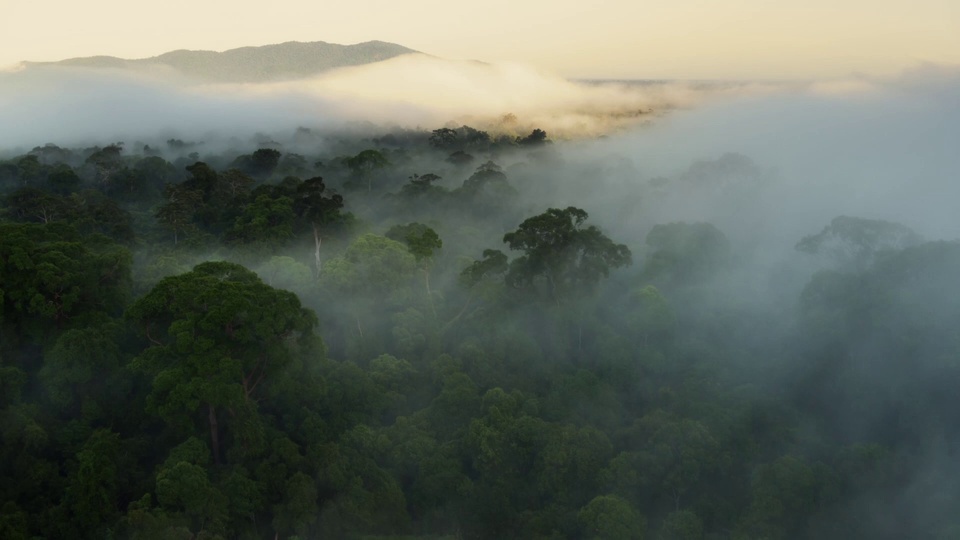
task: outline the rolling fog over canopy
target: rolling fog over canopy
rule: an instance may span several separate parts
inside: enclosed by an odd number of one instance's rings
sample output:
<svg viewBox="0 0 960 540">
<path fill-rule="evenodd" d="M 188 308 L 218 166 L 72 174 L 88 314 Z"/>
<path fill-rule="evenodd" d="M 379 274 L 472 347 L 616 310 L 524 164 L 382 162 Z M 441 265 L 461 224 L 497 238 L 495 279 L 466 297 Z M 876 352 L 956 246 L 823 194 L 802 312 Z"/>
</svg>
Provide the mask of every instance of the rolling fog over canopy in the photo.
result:
<svg viewBox="0 0 960 540">
<path fill-rule="evenodd" d="M 717 201 L 701 200 L 678 201 L 677 219 L 697 219 L 734 224 L 744 210 L 763 213 L 764 229 L 772 230 L 804 223 L 824 222 L 841 214 L 887 219 L 907 224 L 930 238 L 960 238 L 960 224 L 954 204 L 960 194 L 960 154 L 955 150 L 960 137 L 960 68 L 927 66 L 892 79 L 862 80 L 851 83 L 818 84 L 720 102 L 671 113 L 654 124 L 585 145 L 592 152 L 607 152 L 629 158 L 646 177 L 670 176 L 688 167 L 693 160 L 714 159 L 727 152 L 742 153 L 762 168 L 774 170 L 773 184 L 760 190 L 753 202 L 741 201 L 735 213 Z"/>
<path fill-rule="evenodd" d="M 417 54 L 411 54 L 363 66 L 336 69 L 309 78 L 280 83 L 242 84 L 195 84 L 173 72 L 161 69 L 121 70 L 39 66 L 0 74 L 0 123 L 16 127 L 0 132 L 0 148 L 22 147 L 26 150 L 43 143 L 76 144 L 85 141 L 149 139 L 160 133 L 182 138 L 210 140 L 240 133 L 291 131 L 299 126 L 329 130 L 356 123 L 424 129 L 449 123 L 517 135 L 539 127 L 560 138 L 603 135 L 674 108 L 692 106 L 711 98 L 769 91 L 774 86 L 739 82 L 717 83 L 588 84 L 571 81 L 528 66 L 445 60 Z M 504 125 L 503 116 L 510 114 L 517 118 Z"/>
<path fill-rule="evenodd" d="M 107 530 L 259 537 L 333 537 L 410 534 L 418 538 L 661 538 L 682 540 L 776 538 L 950 538 L 960 529 L 957 401 L 960 244 L 960 68 L 924 65 L 894 77 L 789 83 L 577 83 L 528 67 L 408 56 L 297 81 L 254 85 L 193 85 L 161 72 L 138 73 L 42 68 L 0 74 L 0 159 L 4 174 L 4 264 L 3 329 L 0 413 L 6 427 L 0 471 L 14 479 L 0 494 L 8 530 L 102 532 Z M 78 276 L 83 301 L 49 310 L 61 297 L 60 275 Z M 75 168 L 42 162 L 66 154 Z M 47 265 L 28 266 L 24 252 Z"/>
</svg>

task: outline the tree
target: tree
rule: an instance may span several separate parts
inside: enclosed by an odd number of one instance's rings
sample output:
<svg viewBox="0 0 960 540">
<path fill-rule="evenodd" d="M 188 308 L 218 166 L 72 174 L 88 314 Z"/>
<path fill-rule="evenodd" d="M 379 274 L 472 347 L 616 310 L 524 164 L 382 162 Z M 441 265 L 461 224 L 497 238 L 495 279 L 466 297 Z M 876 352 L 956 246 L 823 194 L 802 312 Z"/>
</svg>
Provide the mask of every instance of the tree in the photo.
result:
<svg viewBox="0 0 960 540">
<path fill-rule="evenodd" d="M 109 527 L 119 513 L 119 485 L 124 472 L 121 468 L 123 458 L 121 441 L 117 434 L 105 429 L 98 429 L 91 434 L 77 455 L 78 465 L 76 471 L 70 476 L 64 497 L 67 508 L 72 515 L 74 524 L 90 538 L 102 537 L 104 527 Z"/>
<path fill-rule="evenodd" d="M 321 228 L 339 222 L 343 219 L 341 212 L 344 203 L 341 195 L 334 193 L 325 196 L 326 187 L 321 177 L 313 177 L 297 185 L 294 197 L 294 210 L 299 217 L 309 223 L 313 232 L 315 247 L 314 254 L 317 278 L 321 271 L 320 249 L 322 239 Z"/>
<path fill-rule="evenodd" d="M 173 232 L 175 245 L 178 243 L 181 233 L 195 230 L 194 216 L 203 199 L 202 191 L 192 189 L 186 183 L 175 185 L 168 185 L 165 189 L 167 202 L 159 207 L 155 215 L 158 222 Z"/>
<path fill-rule="evenodd" d="M 600 540 L 641 540 L 645 537 L 646 520 L 624 500 L 614 495 L 596 496 L 578 512 L 578 519 L 581 524 L 584 538 Z"/>
<path fill-rule="evenodd" d="M 898 223 L 847 216 L 837 216 L 818 234 L 804 237 L 796 245 L 797 250 L 803 252 L 828 258 L 841 269 L 865 270 L 874 260 L 881 251 L 894 251 L 920 244 L 923 239 L 910 228 Z"/>
<path fill-rule="evenodd" d="M 688 510 L 682 511 L 674 511 L 668 515 L 661 526 L 659 536 L 660 540 L 701 540 L 703 537 L 703 524 L 699 517 L 693 512 Z"/>
<path fill-rule="evenodd" d="M 232 162 L 231 167 L 235 167 L 240 170 L 257 178 L 265 179 L 274 171 L 280 162 L 281 152 L 275 149 L 267 148 L 261 148 L 250 154 L 239 156 Z"/>
<path fill-rule="evenodd" d="M 652 337 L 654 343 L 665 341 L 672 335 L 676 321 L 669 304 L 657 288 L 652 285 L 648 285 L 631 293 L 630 297 L 632 312 L 627 315 L 627 322 L 641 336 L 643 348 L 647 350 L 650 346 Z"/>
<path fill-rule="evenodd" d="M 488 161 L 478 167 L 476 171 L 468 179 L 463 182 L 463 189 L 470 193 L 477 193 L 489 184 L 493 184 L 498 185 L 507 183 L 507 178 L 501 167 L 492 161 Z"/>
<path fill-rule="evenodd" d="M 676 512 L 680 511 L 682 499 L 686 492 L 698 483 L 704 473 L 714 467 L 718 459 L 719 445 L 710 432 L 703 424 L 694 420 L 677 418 L 661 410 L 656 410 L 646 415 L 634 424 L 632 446 L 639 449 L 633 456 L 640 481 L 639 488 L 647 493 L 655 493 L 669 496 Z"/>
<path fill-rule="evenodd" d="M 47 167 L 41 164 L 37 156 L 31 155 L 26 155 L 16 161 L 16 175 L 21 186 L 36 185 L 40 183 L 45 175 Z"/>
<path fill-rule="evenodd" d="M 55 339 L 59 332 L 101 321 L 104 316 L 120 315 L 129 289 L 130 253 L 116 244 L 105 242 L 103 237 L 83 238 L 71 227 L 61 224 L 0 224 L 0 300 L 2 304 L 0 319 L 4 323 L 2 345 L 8 346 L 27 338 L 37 339 L 43 342 Z"/>
<path fill-rule="evenodd" d="M 220 420 L 217 409 L 227 409 L 237 418 L 236 429 L 240 430 L 255 414 L 257 400 L 263 393 L 264 382 L 279 374 L 295 360 L 297 348 L 308 345 L 316 320 L 314 313 L 301 307 L 295 294 L 267 286 L 252 272 L 239 265 L 225 262 L 209 262 L 198 265 L 189 273 L 165 278 L 127 311 L 128 318 L 140 325 L 151 346 L 136 359 L 135 366 L 153 376 L 153 389 L 149 398 L 154 410 L 171 425 L 188 429 L 202 410 L 206 415 L 215 462 L 220 460 Z M 242 440 L 245 433 L 234 434 Z"/>
<path fill-rule="evenodd" d="M 271 246 L 280 246 L 293 236 L 293 228 L 295 216 L 292 200 L 286 197 L 272 198 L 266 195 L 261 195 L 251 203 L 245 206 L 240 216 L 238 216 L 232 228 L 228 233 L 228 238 L 244 243 L 258 243 Z"/>
<path fill-rule="evenodd" d="M 513 250 L 522 250 L 525 254 L 511 262 L 506 278 L 508 285 L 520 288 L 534 285 L 539 279 L 544 281 L 558 306 L 561 297 L 572 292 L 584 291 L 594 286 L 613 269 L 631 264 L 631 252 L 624 244 L 616 244 L 594 226 L 582 227 L 589 215 L 584 211 L 573 206 L 562 210 L 553 208 L 542 214 L 527 219 L 514 231 L 506 234 L 502 240 Z"/>
<path fill-rule="evenodd" d="M 7 195 L 4 199 L 7 214 L 16 221 L 38 223 L 49 223 L 65 219 L 67 212 L 67 204 L 64 198 L 51 194 L 43 190 L 31 187 L 23 187 Z"/>
<path fill-rule="evenodd" d="M 657 225 L 647 234 L 646 243 L 653 251 L 645 260 L 642 274 L 643 280 L 658 280 L 687 283 L 711 276 L 726 262 L 729 254 L 729 243 L 725 235 L 710 223 L 675 223 Z"/>
<path fill-rule="evenodd" d="M 438 149 L 451 149 L 456 147 L 458 143 L 457 133 L 454 129 L 448 128 L 442 128 L 433 130 L 428 142 L 434 147 Z"/>
<path fill-rule="evenodd" d="M 86 234 L 102 234 L 120 243 L 129 244 L 134 240 L 133 221 L 131 215 L 114 201 L 98 191 L 87 190 L 80 193 L 74 193 L 65 199 L 65 220 L 75 227 L 79 232 Z"/>
<path fill-rule="evenodd" d="M 56 165 L 47 177 L 47 184 L 52 191 L 60 195 L 67 195 L 77 190 L 81 184 L 82 180 L 71 167 L 65 164 Z"/>
<path fill-rule="evenodd" d="M 118 172 L 123 168 L 123 159 L 121 155 L 123 143 L 119 142 L 96 150 L 86 159 L 85 163 L 94 167 L 95 173 L 95 179 L 97 183 L 107 187 L 112 180 L 112 176 Z"/>
<path fill-rule="evenodd" d="M 516 142 L 518 145 L 525 146 L 539 146 L 548 142 L 546 132 L 540 129 L 535 129 L 527 136 L 522 138 L 517 136 Z"/>
<path fill-rule="evenodd" d="M 447 192 L 444 188 L 432 185 L 437 181 L 441 180 L 441 177 L 432 173 L 421 175 L 415 174 L 409 178 L 409 182 L 401 187 L 400 195 L 404 197 L 415 198 L 430 195 L 438 195 Z"/>
<path fill-rule="evenodd" d="M 367 149 L 352 157 L 346 158 L 345 163 L 358 178 L 366 178 L 367 182 L 368 192 L 372 190 L 372 175 L 374 171 L 381 169 L 389 165 L 389 161 L 381 152 L 371 149 Z"/>
<path fill-rule="evenodd" d="M 144 197 L 148 196 L 156 196 L 161 193 L 164 185 L 170 183 L 175 183 L 183 179 L 183 173 L 170 163 L 159 156 L 148 156 L 138 161 L 132 168 L 142 180 L 143 185 L 147 186 L 149 193 L 143 195 Z"/>
<path fill-rule="evenodd" d="M 241 207 L 247 202 L 249 188 L 254 180 L 238 169 L 230 169 L 224 173 L 219 173 L 204 162 L 197 162 L 185 168 L 191 175 L 181 184 L 177 185 L 177 189 L 196 191 L 200 193 L 201 203 L 196 205 L 193 214 L 193 220 L 204 228 L 218 233 L 233 225 Z"/>
<path fill-rule="evenodd" d="M 272 256 L 255 270 L 261 276 L 268 285 L 278 288 L 298 292 L 304 292 L 315 283 L 314 276 L 310 268 L 306 265 L 288 256 Z"/>
<path fill-rule="evenodd" d="M 494 292 L 503 289 L 503 276 L 509 268 L 507 256 L 502 251 L 486 249 L 482 254 L 483 258 L 475 261 L 462 270 L 459 276 L 459 283 L 465 288 L 469 289 L 469 294 L 459 312 L 449 321 L 444 326 L 441 333 L 445 333 L 450 328 L 466 314 L 475 297 L 482 295 L 493 296 Z"/>
<path fill-rule="evenodd" d="M 463 270 L 460 275 L 460 280 L 463 285 L 471 289 L 486 278 L 493 276 L 498 276 L 504 274 L 509 268 L 507 256 L 500 251 L 487 249 L 482 252 L 483 258 L 472 263 Z"/>
<path fill-rule="evenodd" d="M 416 222 L 405 225 L 395 225 L 386 233 L 386 237 L 403 243 L 414 256 L 425 276 L 426 291 L 432 307 L 432 293 L 430 287 L 430 269 L 434 252 L 442 247 L 442 241 L 436 232 L 428 226 Z"/>
<path fill-rule="evenodd" d="M 456 166 L 461 167 L 468 165 L 473 162 L 475 158 L 472 155 L 460 150 L 459 150 L 452 153 L 447 157 L 446 161 Z"/>
<path fill-rule="evenodd" d="M 809 516 L 816 511 L 823 498 L 824 478 L 823 467 L 818 465 L 811 466 L 805 459 L 790 455 L 785 455 L 772 462 L 758 466 L 752 475 L 751 486 L 752 502 L 747 513 L 741 518 L 735 538 L 792 538 L 805 536 Z"/>
<path fill-rule="evenodd" d="M 104 414 L 109 406 L 122 403 L 124 386 L 119 368 L 121 355 L 117 342 L 119 335 L 119 325 L 112 323 L 68 330 L 62 334 L 44 355 L 44 365 L 39 374 L 39 379 L 47 390 L 50 400 L 61 414 L 66 413 L 70 416 L 77 417 L 83 415 L 87 421 L 94 420 L 89 417 L 97 413 Z"/>
<path fill-rule="evenodd" d="M 351 298 L 353 304 L 359 308 L 363 302 L 387 302 L 391 294 L 403 286 L 410 278 L 416 266 L 416 259 L 403 244 L 382 236 L 365 233 L 350 244 L 343 256 L 332 259 L 325 266 L 320 278 L 324 283 L 332 287 L 346 297 Z M 360 319 L 360 313 L 356 310 L 355 317 L 359 336 L 363 339 L 363 329 Z"/>
</svg>

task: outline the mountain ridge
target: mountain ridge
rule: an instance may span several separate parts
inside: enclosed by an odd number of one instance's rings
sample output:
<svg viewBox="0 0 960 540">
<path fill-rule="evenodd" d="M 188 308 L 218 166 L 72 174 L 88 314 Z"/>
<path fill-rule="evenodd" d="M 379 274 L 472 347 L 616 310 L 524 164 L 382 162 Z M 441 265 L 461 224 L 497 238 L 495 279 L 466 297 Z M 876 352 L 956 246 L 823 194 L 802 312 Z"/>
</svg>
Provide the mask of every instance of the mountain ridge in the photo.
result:
<svg viewBox="0 0 960 540">
<path fill-rule="evenodd" d="M 349 45 L 334 44 L 322 41 L 307 42 L 291 41 L 260 46 L 247 46 L 221 51 L 179 49 L 148 58 L 128 59 L 105 55 L 71 58 L 53 62 L 24 62 L 24 67 L 43 66 L 62 66 L 92 68 L 132 69 L 167 66 L 187 77 L 203 82 L 227 82 L 234 83 L 271 82 L 301 78 L 317 74 L 335 68 L 360 65 L 381 61 L 405 54 L 423 54 L 418 51 L 393 43 L 375 40 Z"/>
</svg>

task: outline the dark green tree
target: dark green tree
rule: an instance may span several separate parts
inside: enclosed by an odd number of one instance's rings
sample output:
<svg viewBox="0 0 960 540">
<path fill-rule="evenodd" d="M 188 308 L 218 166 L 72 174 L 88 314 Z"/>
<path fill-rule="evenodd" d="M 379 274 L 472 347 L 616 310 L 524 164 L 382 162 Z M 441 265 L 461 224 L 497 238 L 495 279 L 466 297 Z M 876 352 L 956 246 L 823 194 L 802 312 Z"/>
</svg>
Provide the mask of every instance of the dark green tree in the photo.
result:
<svg viewBox="0 0 960 540">
<path fill-rule="evenodd" d="M 518 145 L 525 146 L 539 146 L 548 142 L 546 132 L 540 129 L 534 129 L 527 137 L 517 137 L 516 141 Z"/>
<path fill-rule="evenodd" d="M 325 194 L 326 186 L 321 177 L 313 177 L 297 185 L 294 195 L 294 210 L 299 218 L 309 224 L 313 233 L 314 241 L 314 255 L 317 277 L 321 271 L 320 251 L 323 235 L 323 229 L 331 225 L 339 223 L 344 219 L 341 210 L 344 204 L 342 196 L 332 192 Z"/>
<path fill-rule="evenodd" d="M 430 227 L 420 223 L 411 223 L 404 225 L 396 225 L 386 232 L 386 237 L 400 242 L 406 245 L 411 254 L 413 254 L 425 277 L 426 292 L 432 303 L 432 292 L 430 286 L 430 269 L 435 251 L 442 248 L 442 241 L 437 233 Z"/>
<path fill-rule="evenodd" d="M 279 247 L 292 237 L 295 218 L 292 200 L 288 197 L 272 198 L 266 195 L 261 195 L 252 202 L 244 207 L 242 213 L 237 218 L 232 228 L 227 233 L 227 238 L 233 241 L 248 244 L 254 243 L 272 247 Z"/>
<path fill-rule="evenodd" d="M 150 396 L 151 407 L 167 422 L 190 433 L 192 424 L 201 418 L 208 424 L 212 450 L 216 463 L 221 460 L 221 410 L 230 410 L 235 439 L 257 436 L 243 431 L 256 423 L 256 406 L 265 386 L 297 358 L 297 348 L 309 345 L 316 319 L 313 313 L 303 308 L 295 294 L 267 286 L 252 272 L 237 264 L 222 262 L 210 262 L 198 265 L 191 272 L 166 278 L 128 309 L 127 316 L 141 327 L 151 346 L 136 359 L 135 366 L 153 376 L 153 389 Z M 244 444 L 256 446 L 256 440 L 247 440 Z"/>
<path fill-rule="evenodd" d="M 577 516 L 582 528 L 584 538 L 599 540 L 641 540 L 645 538 L 646 522 L 643 516 L 633 509 L 627 501 L 613 495 L 606 495 L 596 497 L 580 510 Z"/>
<path fill-rule="evenodd" d="M 523 255 L 512 261 L 506 276 L 507 285 L 518 288 L 533 286 L 539 281 L 544 281 L 550 294 L 559 306 L 562 297 L 571 294 L 588 291 L 603 278 L 609 275 L 610 269 L 631 264 L 631 252 L 624 244 L 616 244 L 594 226 L 584 227 L 588 213 L 572 206 L 562 210 L 551 208 L 544 213 L 527 219 L 514 231 L 506 234 L 502 240 L 513 250 L 524 251 Z"/>
<path fill-rule="evenodd" d="M 198 208 L 203 202 L 203 191 L 192 189 L 185 183 L 176 185 L 167 185 L 165 191 L 167 202 L 161 205 L 157 210 L 155 216 L 159 223 L 173 232 L 175 245 L 179 242 L 180 236 L 184 233 L 196 230 L 194 219 Z"/>
</svg>

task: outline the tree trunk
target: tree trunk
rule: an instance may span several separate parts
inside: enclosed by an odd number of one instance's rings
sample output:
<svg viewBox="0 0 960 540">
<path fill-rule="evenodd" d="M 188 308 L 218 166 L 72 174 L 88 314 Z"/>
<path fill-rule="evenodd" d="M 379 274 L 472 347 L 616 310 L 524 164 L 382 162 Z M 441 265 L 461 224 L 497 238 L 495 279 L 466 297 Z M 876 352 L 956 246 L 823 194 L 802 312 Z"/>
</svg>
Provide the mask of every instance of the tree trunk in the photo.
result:
<svg viewBox="0 0 960 540">
<path fill-rule="evenodd" d="M 321 268 L 320 250 L 321 244 L 321 238 L 319 234 L 319 230 L 316 224 L 313 224 L 313 231 L 315 242 L 315 249 L 314 256 L 315 254 L 316 275 L 317 279 L 319 279 Z"/>
<path fill-rule="evenodd" d="M 426 290 L 428 297 L 429 304 L 434 318 L 436 320 L 437 316 L 432 295 L 430 284 L 430 276 L 429 267 L 424 267 L 423 269 L 425 276 L 425 280 Z"/>
<path fill-rule="evenodd" d="M 446 333 L 466 312 L 470 305 L 474 297 L 474 294 L 471 290 L 471 293 L 467 300 L 459 312 L 449 321 L 443 327 L 440 332 L 441 335 Z"/>
<path fill-rule="evenodd" d="M 548 271 L 546 274 L 552 295 L 558 308 L 560 307 L 560 303 L 555 282 L 552 275 Z"/>
<path fill-rule="evenodd" d="M 208 417 L 210 426 L 212 450 L 215 465 L 220 465 L 219 437 L 218 430 L 218 422 L 215 407 L 210 403 L 208 411 Z"/>
</svg>

